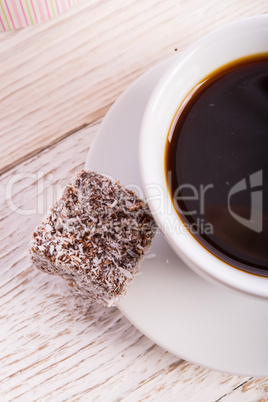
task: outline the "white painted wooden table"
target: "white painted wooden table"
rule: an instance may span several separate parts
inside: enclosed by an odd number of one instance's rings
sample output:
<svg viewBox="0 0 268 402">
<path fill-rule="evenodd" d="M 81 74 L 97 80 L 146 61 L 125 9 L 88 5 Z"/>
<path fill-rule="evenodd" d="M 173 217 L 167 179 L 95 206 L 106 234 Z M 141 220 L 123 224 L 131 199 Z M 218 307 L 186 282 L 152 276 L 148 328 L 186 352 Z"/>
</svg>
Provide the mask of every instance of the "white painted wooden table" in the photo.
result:
<svg viewBox="0 0 268 402">
<path fill-rule="evenodd" d="M 0 258 L 0 401 L 47 401 L 79 400 L 88 401 L 229 401 L 268 401 L 268 379 L 232 376 L 195 366 L 161 349 L 131 325 L 116 308 L 106 309 L 90 301 L 84 302 L 60 279 L 43 274 L 34 269 L 29 260 L 27 249 L 29 239 L 33 229 L 73 172 L 83 167 L 89 147 L 107 110 L 124 90 L 141 74 L 160 61 L 183 49 L 202 35 L 228 22 L 244 17 L 268 12 L 268 0 L 108 0 L 84 0 L 70 11 L 46 23 L 23 30 L 0 33 L 0 198 Z"/>
</svg>

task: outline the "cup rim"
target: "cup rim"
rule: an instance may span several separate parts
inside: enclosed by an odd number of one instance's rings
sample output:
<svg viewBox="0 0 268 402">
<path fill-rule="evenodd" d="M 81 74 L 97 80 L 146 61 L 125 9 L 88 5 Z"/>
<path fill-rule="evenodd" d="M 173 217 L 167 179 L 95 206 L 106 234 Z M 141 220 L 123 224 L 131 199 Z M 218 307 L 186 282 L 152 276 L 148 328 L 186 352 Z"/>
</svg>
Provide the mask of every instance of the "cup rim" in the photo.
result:
<svg viewBox="0 0 268 402">
<path fill-rule="evenodd" d="M 157 122 L 153 124 L 152 116 L 156 116 L 168 90 L 175 83 L 182 71 L 182 65 L 188 66 L 197 54 L 208 47 L 211 52 L 217 39 L 226 44 L 232 35 L 244 37 L 253 33 L 256 37 L 268 32 L 268 14 L 242 19 L 225 25 L 207 34 L 195 42 L 180 54 L 164 74 L 154 89 L 145 109 L 141 126 L 139 142 L 139 166 L 144 192 L 150 209 L 156 221 L 168 242 L 173 249 L 186 264 L 201 276 L 211 281 L 246 294 L 268 300 L 268 277 L 258 276 L 238 269 L 221 260 L 206 249 L 187 230 L 183 233 L 172 234 L 169 229 L 175 218 L 178 222 L 179 228 L 186 228 L 179 218 L 172 204 L 166 184 L 164 169 L 164 146 L 159 145 L 160 139 L 155 140 L 158 127 L 160 116 Z M 166 210 L 159 212 L 159 200 L 155 195 L 152 184 L 156 185 L 160 193 L 160 199 L 170 211 L 169 217 Z M 232 61 L 244 56 L 232 57 L 233 50 L 228 53 Z M 177 109 L 175 105 L 169 113 L 174 117 Z M 168 130 L 162 135 L 161 144 L 163 144 L 163 138 L 167 139 Z M 202 78 L 214 70 L 208 67 L 208 71 Z M 245 49 L 250 45 L 245 44 Z M 249 54 L 255 54 L 249 50 Z M 161 159 L 161 167 L 158 160 Z M 165 227 L 168 222 L 169 228 Z M 268 51 L 268 46 L 264 52 Z M 169 127 L 171 122 L 169 117 Z"/>
</svg>

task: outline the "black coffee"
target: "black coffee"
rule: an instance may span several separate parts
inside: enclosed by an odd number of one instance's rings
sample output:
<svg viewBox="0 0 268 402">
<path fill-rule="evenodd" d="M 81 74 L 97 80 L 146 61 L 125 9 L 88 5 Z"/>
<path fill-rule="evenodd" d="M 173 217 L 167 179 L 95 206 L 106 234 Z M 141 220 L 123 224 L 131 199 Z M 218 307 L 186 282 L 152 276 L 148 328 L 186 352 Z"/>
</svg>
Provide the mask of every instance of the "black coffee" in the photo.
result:
<svg viewBox="0 0 268 402">
<path fill-rule="evenodd" d="M 173 203 L 179 216 L 188 230 L 203 246 L 220 259 L 242 270 L 264 276 L 268 276 L 268 53 L 238 60 L 219 69 L 205 79 L 198 85 L 185 106 L 179 109 L 170 130 L 166 148 L 165 161 L 166 178 Z"/>
</svg>

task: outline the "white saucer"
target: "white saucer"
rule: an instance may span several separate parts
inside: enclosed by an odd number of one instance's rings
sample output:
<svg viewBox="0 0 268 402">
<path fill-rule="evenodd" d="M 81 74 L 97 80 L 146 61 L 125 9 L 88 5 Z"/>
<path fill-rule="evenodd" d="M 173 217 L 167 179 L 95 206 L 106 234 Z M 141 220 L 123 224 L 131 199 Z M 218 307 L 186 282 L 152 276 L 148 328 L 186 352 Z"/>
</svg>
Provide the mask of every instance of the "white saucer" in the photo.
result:
<svg viewBox="0 0 268 402">
<path fill-rule="evenodd" d="M 172 353 L 187 360 L 209 368 L 233 374 L 252 376 L 268 376 L 268 303 L 243 296 L 213 285 L 202 279 L 183 263 L 170 248 L 160 233 L 154 240 L 149 255 L 142 265 L 141 274 L 136 277 L 127 294 L 120 303 L 119 308 L 128 319 L 142 332 L 160 346 Z M 104 120 L 87 157 L 86 168 L 107 174 L 126 184 L 140 194 L 141 184 L 138 165 L 138 144 L 139 130 L 144 108 L 153 88 L 160 77 L 174 59 L 172 57 L 149 71 L 132 84 L 128 90 L 120 97 L 110 110 Z"/>
</svg>

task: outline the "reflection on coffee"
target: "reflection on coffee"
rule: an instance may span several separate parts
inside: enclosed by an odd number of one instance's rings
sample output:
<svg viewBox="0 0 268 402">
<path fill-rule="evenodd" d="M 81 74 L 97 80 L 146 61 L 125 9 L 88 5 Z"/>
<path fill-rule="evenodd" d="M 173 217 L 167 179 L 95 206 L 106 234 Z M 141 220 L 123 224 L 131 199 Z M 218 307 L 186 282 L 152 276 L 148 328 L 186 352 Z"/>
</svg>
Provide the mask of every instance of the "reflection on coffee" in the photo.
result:
<svg viewBox="0 0 268 402">
<path fill-rule="evenodd" d="M 224 66 L 217 70 L 197 85 L 178 110 L 170 130 L 166 147 L 165 160 L 166 177 L 169 190 L 175 209 L 186 227 L 203 246 L 220 259 L 241 270 L 268 277 L 268 54 L 262 54 L 241 59 Z"/>
</svg>

